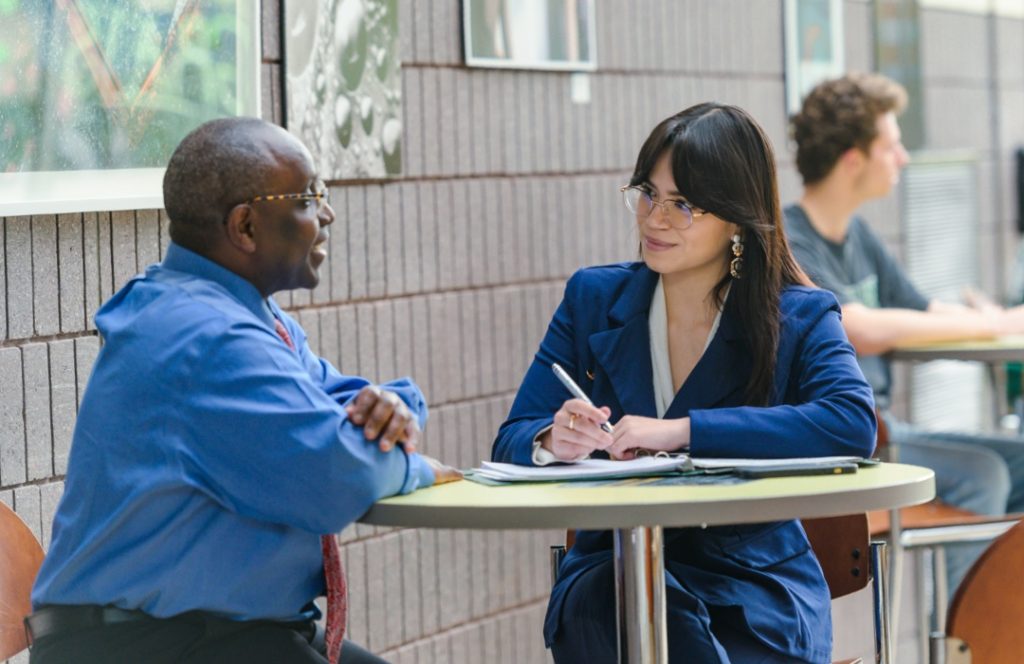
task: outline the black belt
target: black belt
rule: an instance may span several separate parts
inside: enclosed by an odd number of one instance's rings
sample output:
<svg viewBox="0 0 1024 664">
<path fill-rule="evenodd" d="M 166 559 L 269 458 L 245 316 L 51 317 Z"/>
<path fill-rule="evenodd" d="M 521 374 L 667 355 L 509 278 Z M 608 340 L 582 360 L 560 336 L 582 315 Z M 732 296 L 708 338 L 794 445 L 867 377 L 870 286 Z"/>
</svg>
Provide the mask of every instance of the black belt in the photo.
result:
<svg viewBox="0 0 1024 664">
<path fill-rule="evenodd" d="M 165 619 L 157 618 L 138 610 L 127 610 L 111 606 L 89 605 L 49 605 L 41 608 L 25 618 L 24 623 L 30 642 L 53 635 L 130 622 L 184 619 L 189 620 L 201 620 L 214 629 L 234 629 L 245 623 L 227 619 L 202 611 L 193 611 Z M 254 621 L 272 623 L 294 630 L 312 643 L 317 633 L 317 627 L 313 620 L 302 620 L 294 622 Z"/>
<path fill-rule="evenodd" d="M 111 606 L 86 605 L 80 606 L 64 606 L 52 605 L 41 608 L 25 618 L 24 622 L 31 641 L 36 640 L 59 633 L 75 631 L 108 625 L 149 620 L 155 620 L 152 616 L 137 610 L 126 610 Z"/>
</svg>

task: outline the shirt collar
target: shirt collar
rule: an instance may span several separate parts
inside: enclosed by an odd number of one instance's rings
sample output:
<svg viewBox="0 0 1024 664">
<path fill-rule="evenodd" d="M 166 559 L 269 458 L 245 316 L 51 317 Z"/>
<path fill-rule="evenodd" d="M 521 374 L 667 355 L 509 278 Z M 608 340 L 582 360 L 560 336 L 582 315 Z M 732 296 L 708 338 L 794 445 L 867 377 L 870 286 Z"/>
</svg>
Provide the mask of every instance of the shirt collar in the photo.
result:
<svg viewBox="0 0 1024 664">
<path fill-rule="evenodd" d="M 170 242 L 165 257 L 161 264 L 163 268 L 188 274 L 211 281 L 221 286 L 269 326 L 274 327 L 275 313 L 279 310 L 271 298 L 264 298 L 251 282 L 222 266 L 178 244 Z"/>
</svg>

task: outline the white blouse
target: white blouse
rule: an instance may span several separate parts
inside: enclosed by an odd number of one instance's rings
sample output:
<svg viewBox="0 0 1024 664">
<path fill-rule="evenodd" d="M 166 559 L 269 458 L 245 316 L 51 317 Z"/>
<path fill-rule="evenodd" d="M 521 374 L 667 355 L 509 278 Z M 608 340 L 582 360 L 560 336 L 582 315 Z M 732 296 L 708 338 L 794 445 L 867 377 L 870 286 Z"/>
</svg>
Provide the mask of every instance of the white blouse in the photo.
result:
<svg viewBox="0 0 1024 664">
<path fill-rule="evenodd" d="M 667 307 L 662 279 L 660 277 L 653 294 L 649 314 L 649 330 L 654 394 L 657 417 L 663 418 L 675 395 L 671 371 L 668 337 Z M 553 427 L 549 425 L 543 429 L 535 436 L 531 459 L 535 465 L 541 466 L 556 462 L 557 458 L 550 452 L 540 446 L 541 436 Z M 706 352 L 720 325 L 722 310 L 718 310 L 701 353 Z"/>
<path fill-rule="evenodd" d="M 663 418 L 675 395 L 674 385 L 672 379 L 668 340 L 667 310 L 662 279 L 659 279 L 653 295 L 649 313 L 649 330 L 654 394 L 657 417 Z M 701 353 L 706 352 L 720 325 L 722 310 L 718 310 Z"/>
</svg>

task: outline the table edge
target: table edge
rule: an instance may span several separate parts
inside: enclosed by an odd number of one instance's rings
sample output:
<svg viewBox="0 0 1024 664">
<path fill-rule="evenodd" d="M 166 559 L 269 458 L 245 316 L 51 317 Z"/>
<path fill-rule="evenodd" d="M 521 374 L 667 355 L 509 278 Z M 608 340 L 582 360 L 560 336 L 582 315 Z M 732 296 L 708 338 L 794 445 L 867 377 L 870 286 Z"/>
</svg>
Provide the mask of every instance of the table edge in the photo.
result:
<svg viewBox="0 0 1024 664">
<path fill-rule="evenodd" d="M 921 347 L 912 348 L 897 348 L 886 354 L 891 361 L 912 362 L 925 362 L 942 360 L 992 363 L 1018 361 L 1024 360 L 1024 349 L 995 348 L 961 349 L 932 349 Z"/>
<path fill-rule="evenodd" d="M 601 510 L 572 508 L 563 505 L 525 509 L 520 506 L 461 506 L 440 509 L 436 506 L 377 503 L 360 519 L 361 523 L 383 526 L 466 529 L 564 529 L 569 528 L 592 529 L 627 528 L 642 526 L 688 527 L 710 525 L 724 525 L 834 516 L 914 505 L 927 502 L 935 496 L 934 475 L 928 475 L 913 481 L 890 486 L 857 488 L 831 493 L 766 498 L 762 497 L 738 498 L 715 504 L 714 520 L 708 519 L 708 504 L 704 502 L 675 504 L 670 519 L 645 519 L 645 504 L 636 502 L 604 506 Z"/>
</svg>

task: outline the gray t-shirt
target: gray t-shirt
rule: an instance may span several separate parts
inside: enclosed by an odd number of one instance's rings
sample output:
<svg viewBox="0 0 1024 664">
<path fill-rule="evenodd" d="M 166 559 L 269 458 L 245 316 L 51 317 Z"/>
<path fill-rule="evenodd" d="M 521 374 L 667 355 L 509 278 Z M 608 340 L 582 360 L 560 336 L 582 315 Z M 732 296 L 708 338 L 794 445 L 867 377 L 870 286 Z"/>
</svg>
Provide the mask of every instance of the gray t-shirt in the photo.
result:
<svg viewBox="0 0 1024 664">
<path fill-rule="evenodd" d="M 859 216 L 852 219 L 845 238 L 841 243 L 835 243 L 821 236 L 812 225 L 804 210 L 796 203 L 784 208 L 785 226 L 788 241 L 796 260 L 816 285 L 833 292 L 841 304 L 856 302 L 872 308 L 902 308 L 926 311 L 929 302 L 910 281 L 901 267 L 866 223 Z M 891 378 L 888 361 L 882 356 L 860 356 L 858 360 L 880 406 L 887 406 Z"/>
</svg>

